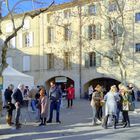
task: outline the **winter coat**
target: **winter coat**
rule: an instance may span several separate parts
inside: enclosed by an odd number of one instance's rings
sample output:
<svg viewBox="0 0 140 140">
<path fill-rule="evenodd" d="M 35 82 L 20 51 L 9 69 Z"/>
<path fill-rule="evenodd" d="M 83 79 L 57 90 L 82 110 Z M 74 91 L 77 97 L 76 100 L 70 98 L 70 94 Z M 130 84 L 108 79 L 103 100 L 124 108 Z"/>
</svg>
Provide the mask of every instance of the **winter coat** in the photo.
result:
<svg viewBox="0 0 140 140">
<path fill-rule="evenodd" d="M 61 100 L 62 92 L 60 88 L 56 86 L 52 87 L 51 87 L 49 91 L 49 98 L 50 100 L 55 102 Z"/>
<path fill-rule="evenodd" d="M 67 99 L 69 100 L 74 99 L 75 95 L 75 89 L 73 87 L 69 87 L 67 90 Z"/>
<path fill-rule="evenodd" d="M 11 102 L 12 98 L 11 96 L 13 92 L 12 90 L 6 89 L 4 93 L 5 100 L 6 104 L 9 102 Z"/>
<path fill-rule="evenodd" d="M 40 97 L 40 101 L 41 109 L 41 117 L 43 118 L 47 118 L 48 112 L 48 101 L 47 96 L 42 96 L 44 97 Z"/>
<path fill-rule="evenodd" d="M 94 93 L 93 91 L 91 102 L 91 106 L 96 108 L 96 109 L 102 106 L 101 102 L 103 98 L 103 93 L 101 92 L 95 91 Z"/>
<path fill-rule="evenodd" d="M 23 100 L 22 91 L 21 93 L 20 89 L 17 88 L 13 94 L 12 93 L 12 98 L 13 98 L 15 102 L 20 102 L 18 103 L 23 104 Z"/>
<path fill-rule="evenodd" d="M 117 93 L 108 92 L 105 96 L 104 98 L 105 102 L 105 116 L 110 115 L 115 115 L 116 117 L 117 109 L 117 101 L 121 100 L 120 99 L 119 94 Z"/>
</svg>

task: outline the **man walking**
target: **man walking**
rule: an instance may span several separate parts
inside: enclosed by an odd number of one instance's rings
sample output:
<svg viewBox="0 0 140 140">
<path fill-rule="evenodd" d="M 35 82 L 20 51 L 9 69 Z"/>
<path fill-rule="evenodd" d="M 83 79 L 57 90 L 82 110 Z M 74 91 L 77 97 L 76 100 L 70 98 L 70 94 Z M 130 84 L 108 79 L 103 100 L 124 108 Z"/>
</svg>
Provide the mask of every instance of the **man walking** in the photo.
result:
<svg viewBox="0 0 140 140">
<path fill-rule="evenodd" d="M 55 82 L 51 81 L 53 82 L 50 82 L 50 85 L 51 87 L 49 91 L 50 106 L 50 110 L 49 121 L 48 119 L 47 123 L 52 123 L 53 113 L 54 108 L 56 111 L 56 121 L 57 123 L 61 123 L 59 116 L 60 114 L 60 109 L 61 99 L 62 93 L 61 89 L 57 86 L 56 87 Z"/>
<path fill-rule="evenodd" d="M 19 118 L 20 116 L 21 105 L 23 104 L 23 98 L 22 94 L 24 90 L 24 85 L 23 84 L 19 84 L 18 88 L 16 89 L 12 96 L 15 102 L 16 109 L 15 120 L 16 129 L 20 128 Z"/>
</svg>

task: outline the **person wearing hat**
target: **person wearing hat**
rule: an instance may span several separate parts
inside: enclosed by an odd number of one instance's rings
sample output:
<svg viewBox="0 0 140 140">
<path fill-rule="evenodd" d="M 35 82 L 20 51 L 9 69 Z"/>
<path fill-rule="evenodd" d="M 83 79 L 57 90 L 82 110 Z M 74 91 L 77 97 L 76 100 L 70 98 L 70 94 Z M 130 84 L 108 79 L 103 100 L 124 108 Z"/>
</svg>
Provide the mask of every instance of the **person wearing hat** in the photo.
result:
<svg viewBox="0 0 140 140">
<path fill-rule="evenodd" d="M 101 102 L 103 99 L 102 87 L 99 85 L 98 84 L 95 88 L 95 92 L 93 92 L 91 102 L 91 104 L 93 112 L 92 123 L 93 125 L 100 124 L 101 124 L 102 116 L 102 106 Z"/>
</svg>

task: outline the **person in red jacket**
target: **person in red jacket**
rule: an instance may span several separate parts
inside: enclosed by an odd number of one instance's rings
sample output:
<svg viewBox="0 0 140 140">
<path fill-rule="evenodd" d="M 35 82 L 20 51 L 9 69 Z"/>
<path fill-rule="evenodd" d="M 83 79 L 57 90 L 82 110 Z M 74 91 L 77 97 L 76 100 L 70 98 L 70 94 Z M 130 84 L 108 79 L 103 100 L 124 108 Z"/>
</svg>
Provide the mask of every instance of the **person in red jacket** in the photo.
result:
<svg viewBox="0 0 140 140">
<path fill-rule="evenodd" d="M 72 108 L 73 104 L 73 100 L 75 97 L 75 90 L 72 84 L 71 84 L 69 88 L 67 88 L 66 92 L 67 90 L 67 98 L 68 104 L 67 108 Z"/>
</svg>

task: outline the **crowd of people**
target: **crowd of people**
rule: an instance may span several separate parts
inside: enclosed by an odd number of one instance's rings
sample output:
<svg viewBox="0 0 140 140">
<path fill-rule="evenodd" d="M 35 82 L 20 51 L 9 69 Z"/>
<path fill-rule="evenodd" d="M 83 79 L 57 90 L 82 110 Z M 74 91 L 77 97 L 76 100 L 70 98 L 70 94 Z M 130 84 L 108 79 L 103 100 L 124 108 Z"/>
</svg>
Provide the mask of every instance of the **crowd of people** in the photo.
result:
<svg viewBox="0 0 140 140">
<path fill-rule="evenodd" d="M 6 120 L 7 122 L 10 126 L 15 124 L 15 126 L 17 129 L 21 127 L 20 119 L 21 109 L 26 100 L 25 99 L 26 97 L 28 106 L 31 110 L 31 111 L 35 113 L 36 122 L 40 122 L 38 126 L 43 126 L 47 123 L 52 123 L 53 117 L 53 112 L 56 111 L 56 123 L 61 123 L 60 116 L 60 107 L 62 103 L 62 99 L 63 95 L 60 85 L 56 85 L 55 81 L 51 81 L 50 84 L 50 88 L 48 94 L 46 91 L 44 87 L 45 86 L 40 86 L 34 87 L 30 90 L 29 90 L 28 86 L 24 86 L 23 84 L 19 84 L 19 86 L 13 91 L 14 87 L 11 83 L 4 92 L 5 102 L 5 108 L 7 109 L 7 113 Z M 102 86 L 98 84 L 94 89 L 91 85 L 89 88 L 89 100 L 91 101 L 92 113 L 93 111 L 92 120 L 92 125 L 101 125 L 106 129 L 108 128 L 108 124 L 111 122 L 116 130 L 117 124 L 120 124 L 120 113 L 122 113 L 122 116 L 121 121 L 122 127 L 130 127 L 130 124 L 129 111 L 134 111 L 135 107 L 135 97 L 133 89 L 132 84 L 129 84 L 129 86 L 126 86 L 122 84 L 119 84 L 118 87 L 115 85 L 111 86 L 109 91 L 105 93 L 105 89 Z M 75 97 L 75 90 L 73 85 L 71 84 L 68 88 L 64 89 L 67 94 L 66 98 L 67 100 L 67 108 L 73 108 L 73 100 Z M 13 110 L 15 110 L 15 120 L 16 121 L 12 122 L 13 118 Z"/>
<path fill-rule="evenodd" d="M 28 105 L 28 109 L 30 108 L 32 112 L 36 113 L 35 114 L 36 122 L 40 122 L 39 126 L 46 125 L 46 123 L 52 123 L 54 109 L 56 112 L 56 123 L 61 123 L 60 118 L 60 107 L 62 100 L 63 94 L 61 88 L 61 86 L 55 85 L 57 84 L 53 81 L 51 81 L 50 84 L 50 88 L 48 94 L 46 91 L 44 87 L 45 86 L 41 86 L 33 87 L 30 91 L 28 87 L 29 86 L 24 86 L 24 84 L 19 84 L 19 85 L 14 91 L 14 87 L 11 83 L 5 91 L 4 93 L 5 101 L 5 106 L 3 106 L 7 109 L 7 113 L 6 120 L 7 122 L 10 126 L 15 124 L 16 129 L 20 128 L 21 126 L 20 120 L 21 108 L 23 105 L 24 104 Z M 66 98 L 67 100 L 67 108 L 72 108 L 73 106 L 73 100 L 75 96 L 75 91 L 73 85 L 71 84 L 65 91 L 67 94 Z M 15 110 L 15 122 L 12 122 L 13 118 L 13 110 Z M 25 102 L 27 101 L 28 103 Z M 46 119 L 49 118 L 48 120 Z"/>
<path fill-rule="evenodd" d="M 103 90 L 102 86 L 98 85 L 94 89 L 90 87 L 89 90 L 89 98 L 91 101 L 91 105 L 93 112 L 92 121 L 92 125 L 102 124 L 102 125 L 106 130 L 108 127 L 109 122 L 113 123 L 114 129 L 116 129 L 118 123 L 120 126 L 120 121 L 119 123 L 120 117 L 120 113 L 122 113 L 121 123 L 123 128 L 128 127 L 130 127 L 129 111 L 134 111 L 135 107 L 135 97 L 132 85 L 131 83 L 129 86 L 122 85 L 124 84 L 119 84 L 118 87 L 115 85 L 111 86 L 109 92 L 105 93 Z M 92 89 L 92 94 L 91 92 Z M 109 119 L 110 117 L 110 121 Z"/>
</svg>

